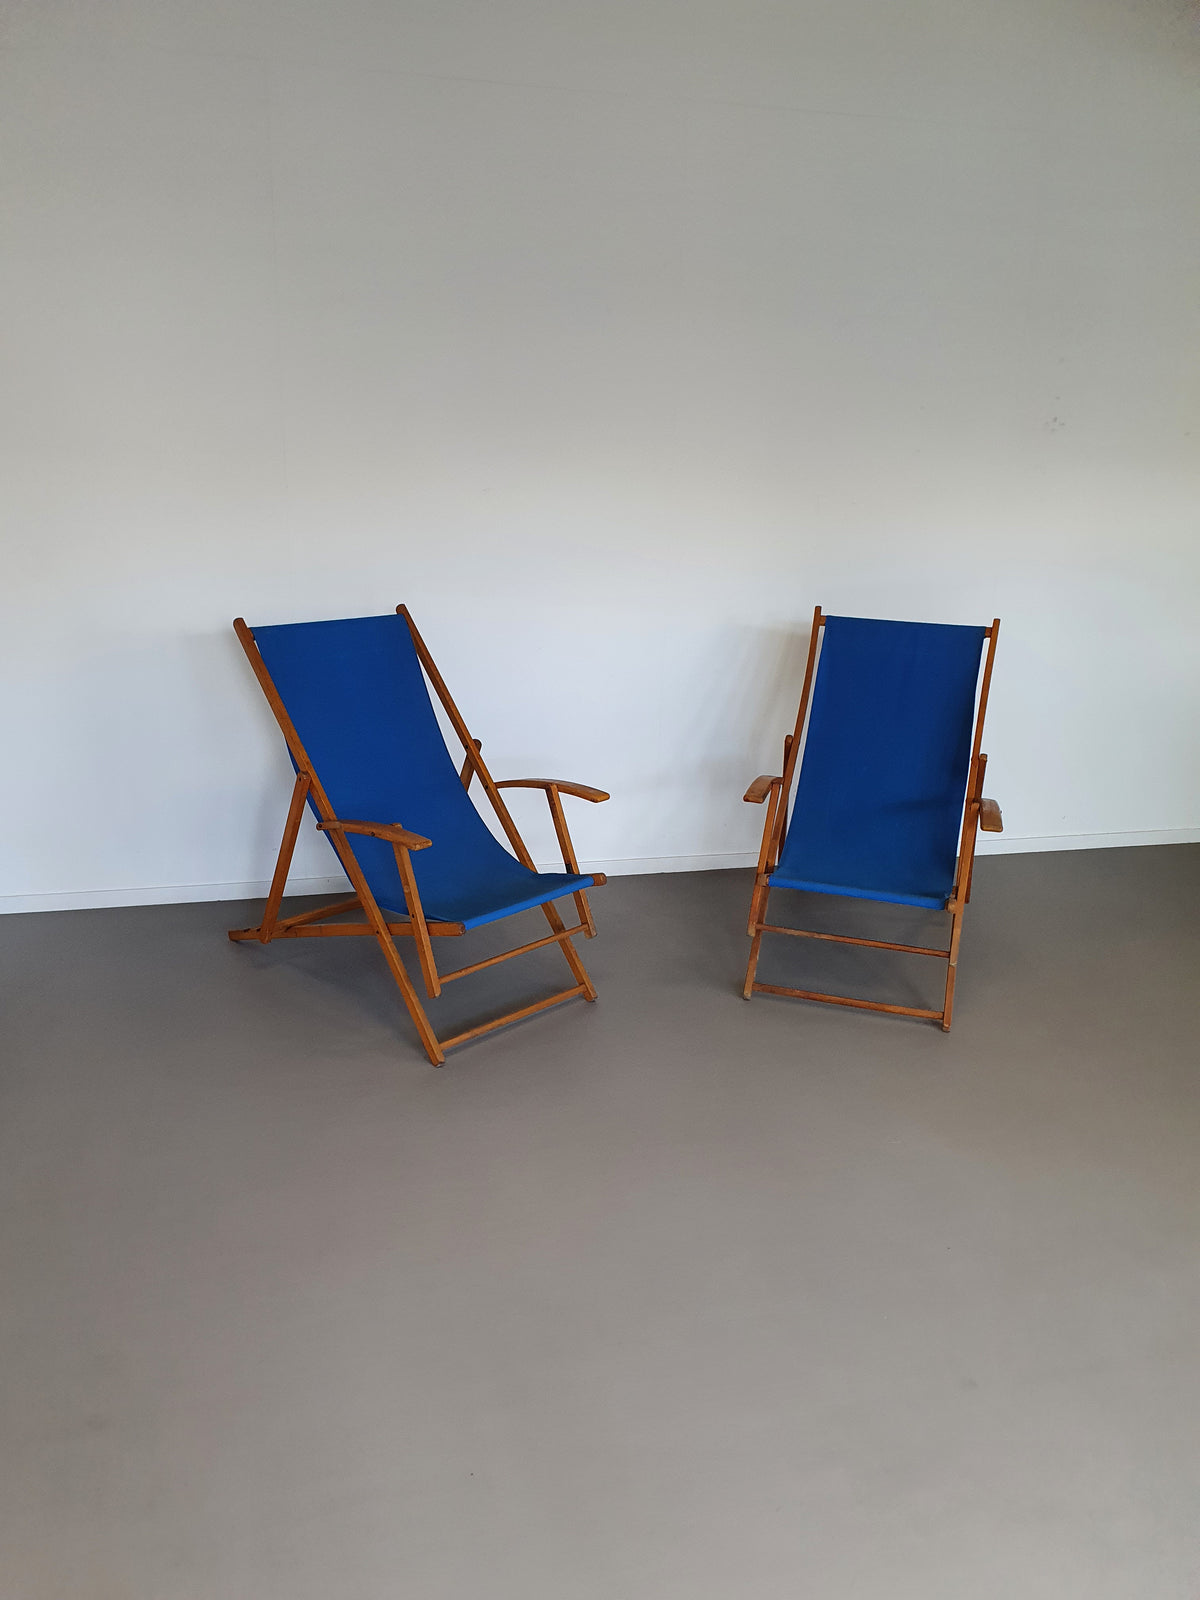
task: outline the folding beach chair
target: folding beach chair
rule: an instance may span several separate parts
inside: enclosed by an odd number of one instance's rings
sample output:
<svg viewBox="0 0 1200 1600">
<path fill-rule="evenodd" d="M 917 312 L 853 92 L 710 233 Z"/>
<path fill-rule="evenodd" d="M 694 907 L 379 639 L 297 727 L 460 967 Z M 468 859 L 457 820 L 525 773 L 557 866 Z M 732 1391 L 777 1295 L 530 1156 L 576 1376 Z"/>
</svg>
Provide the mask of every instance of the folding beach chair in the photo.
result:
<svg viewBox="0 0 1200 1600">
<path fill-rule="evenodd" d="M 756 991 L 935 1020 L 950 1029 L 963 911 L 970 894 L 977 829 L 1002 832 L 1001 810 L 982 795 L 987 759 L 980 748 L 1000 619 L 987 628 L 920 624 L 828 616 L 816 608 L 799 710 L 793 734 L 785 737 L 782 775 L 757 777 L 743 799 L 768 805 L 748 925 L 752 942 L 744 989 L 746 1000 Z M 763 933 L 776 933 L 932 956 L 949 963 L 941 1011 L 891 1004 L 755 982 Z M 951 918 L 948 948 L 903 944 L 781 926 L 766 920 L 769 895 L 775 889 L 791 889 L 944 910 Z"/>
<path fill-rule="evenodd" d="M 229 932 L 234 941 L 362 935 L 377 939 L 431 1062 L 441 1065 L 446 1049 L 578 995 L 591 1002 L 597 994 L 571 939 L 595 934 L 585 890 L 605 882 L 604 874 L 581 875 L 567 828 L 560 795 L 604 802 L 605 791 L 550 778 L 494 781 L 405 606 L 388 616 L 255 628 L 238 618 L 233 626 L 283 733 L 297 774 L 275 872 L 260 926 Z M 396 948 L 396 937 L 412 938 L 428 996 L 438 997 L 444 984 L 528 951 L 558 943 L 574 977 L 573 986 L 439 1042 Z M 279 913 L 294 846 L 307 803 L 331 841 L 354 891 L 352 899 L 280 920 Z M 540 906 L 551 930 L 547 936 L 452 971 L 438 973 L 432 942 Z M 545 791 L 566 867 L 565 873 L 539 873 L 498 791 L 505 788 L 539 788 Z M 454 765 L 434 713 L 424 675 L 433 685 L 466 756 L 460 773 Z M 477 774 L 511 847 L 511 853 L 490 831 L 467 792 Z M 573 894 L 580 922 L 567 928 L 552 902 Z M 359 921 L 338 920 L 360 910 Z"/>
</svg>

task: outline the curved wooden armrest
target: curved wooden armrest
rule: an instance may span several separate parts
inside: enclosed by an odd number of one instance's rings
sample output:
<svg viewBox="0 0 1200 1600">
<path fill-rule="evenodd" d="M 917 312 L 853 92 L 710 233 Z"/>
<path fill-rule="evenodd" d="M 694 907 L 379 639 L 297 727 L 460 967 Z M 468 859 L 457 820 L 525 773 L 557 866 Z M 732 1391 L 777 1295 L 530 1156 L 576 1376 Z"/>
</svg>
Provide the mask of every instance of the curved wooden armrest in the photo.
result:
<svg viewBox="0 0 1200 1600">
<path fill-rule="evenodd" d="M 604 801 L 610 798 L 609 793 L 592 787 L 564 780 L 535 778 L 507 780 L 496 783 L 496 789 L 514 788 L 518 787 L 540 789 L 548 791 L 552 789 L 595 803 Z"/>
<path fill-rule="evenodd" d="M 985 798 L 979 801 L 979 822 L 982 830 L 997 833 L 1003 832 L 1002 814 L 998 803 L 993 800 Z"/>
<path fill-rule="evenodd" d="M 767 797 L 774 785 L 782 783 L 782 777 L 764 774 L 757 777 L 749 787 L 743 798 L 745 802 L 761 804 Z"/>
<path fill-rule="evenodd" d="M 431 846 L 432 840 L 411 832 L 396 824 L 377 823 L 368 821 L 336 819 L 328 822 L 318 821 L 319 831 L 361 834 L 379 838 L 411 850 L 419 850 Z"/>
</svg>

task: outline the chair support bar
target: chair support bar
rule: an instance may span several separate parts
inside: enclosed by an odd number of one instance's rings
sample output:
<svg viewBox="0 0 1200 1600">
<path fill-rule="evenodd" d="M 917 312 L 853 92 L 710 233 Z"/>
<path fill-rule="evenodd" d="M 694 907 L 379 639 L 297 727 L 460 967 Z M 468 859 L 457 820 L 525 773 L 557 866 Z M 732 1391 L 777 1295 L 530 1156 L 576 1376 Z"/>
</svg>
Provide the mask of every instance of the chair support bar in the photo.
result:
<svg viewBox="0 0 1200 1600">
<path fill-rule="evenodd" d="M 754 992 L 767 993 L 898 1015 L 910 1016 L 918 1019 L 942 1021 L 944 1013 L 936 1010 L 903 1006 L 762 983 L 757 981 L 752 984 Z"/>
<path fill-rule="evenodd" d="M 443 1049 L 455 1047 L 500 1027 L 516 1022 L 548 1008 L 579 996 L 588 997 L 588 990 L 582 985 L 561 991 L 533 1004 L 483 1023 L 440 1041 Z"/>
<path fill-rule="evenodd" d="M 933 956 L 942 959 L 949 959 L 950 950 L 938 948 L 875 940 L 864 938 L 768 924 L 759 924 L 757 931 L 775 933 L 880 949 Z"/>
<path fill-rule="evenodd" d="M 280 936 L 284 930 L 308 923 L 320 921 L 325 918 L 330 918 L 360 907 L 360 902 L 356 896 L 328 906 L 322 907 L 281 920 L 276 925 L 276 937 Z"/>
<path fill-rule="evenodd" d="M 270 939 L 361 936 L 377 936 L 377 931 L 372 923 L 365 921 L 346 923 L 327 923 L 298 919 L 287 926 L 277 926 Z M 426 928 L 430 937 L 460 937 L 465 931 L 460 923 L 429 923 Z M 391 937 L 412 937 L 414 933 L 413 923 L 407 921 L 394 921 L 383 923 Z M 256 927 L 239 930 L 230 930 L 228 936 L 234 942 L 260 938 L 260 930 Z"/>
<path fill-rule="evenodd" d="M 521 954 L 529 952 L 562 941 L 585 931 L 582 924 L 556 932 L 537 940 L 452 971 L 439 974 L 443 983 L 472 974 Z"/>
</svg>

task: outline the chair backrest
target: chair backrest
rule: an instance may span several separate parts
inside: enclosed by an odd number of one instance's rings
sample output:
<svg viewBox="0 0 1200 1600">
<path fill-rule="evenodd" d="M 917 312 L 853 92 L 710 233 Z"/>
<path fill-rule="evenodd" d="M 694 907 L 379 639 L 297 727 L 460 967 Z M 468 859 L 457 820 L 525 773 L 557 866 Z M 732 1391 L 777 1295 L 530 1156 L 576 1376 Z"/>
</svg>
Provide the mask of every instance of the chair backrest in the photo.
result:
<svg viewBox="0 0 1200 1600">
<path fill-rule="evenodd" d="M 437 721 L 410 631 L 403 615 L 382 616 L 253 628 L 254 641 L 336 817 L 398 824 L 431 840 L 432 846 L 413 855 L 420 880 L 467 879 L 508 853 L 491 832 L 463 787 Z M 351 844 L 369 878 L 395 878 L 391 845 L 356 835 Z"/>
<path fill-rule="evenodd" d="M 971 761 L 976 692 L 986 629 L 829 616 L 826 620 L 794 802 L 778 871 L 782 877 L 880 893 L 881 897 L 933 903 L 949 895 L 954 881 L 964 799 Z"/>
</svg>

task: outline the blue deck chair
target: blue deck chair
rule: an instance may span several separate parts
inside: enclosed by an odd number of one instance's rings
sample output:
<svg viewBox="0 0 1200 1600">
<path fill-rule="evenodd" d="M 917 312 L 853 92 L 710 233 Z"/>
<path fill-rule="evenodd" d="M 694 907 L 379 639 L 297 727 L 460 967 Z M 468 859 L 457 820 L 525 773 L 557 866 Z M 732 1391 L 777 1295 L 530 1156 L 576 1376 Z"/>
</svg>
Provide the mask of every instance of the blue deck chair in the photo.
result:
<svg viewBox="0 0 1200 1600">
<path fill-rule="evenodd" d="M 963 911 L 969 897 L 977 830 L 1002 832 L 1000 808 L 982 795 L 987 759 L 980 746 L 999 627 L 946 626 L 828 616 L 816 609 L 795 733 L 785 738 L 782 775 L 757 777 L 743 799 L 768 806 L 747 928 L 752 940 L 744 996 L 765 992 L 934 1020 L 950 1031 Z M 780 933 L 938 957 L 948 962 L 944 1003 L 940 1012 L 755 982 L 763 933 Z M 766 921 L 768 898 L 778 888 L 904 904 L 948 912 L 951 918 L 948 948 L 900 944 L 781 926 Z"/>
<path fill-rule="evenodd" d="M 561 794 L 604 802 L 605 791 L 549 778 L 494 781 L 405 606 L 392 615 L 251 629 L 239 617 L 233 626 L 283 733 L 297 776 L 278 858 L 261 925 L 229 932 L 234 941 L 360 935 L 377 938 L 430 1060 L 440 1066 L 447 1048 L 576 996 L 593 1001 L 597 994 L 571 939 L 596 933 L 585 890 L 606 882 L 603 873 L 581 874 L 566 825 Z M 557 942 L 571 970 L 575 984 L 551 996 L 439 1041 L 394 943 L 399 936 L 413 939 L 427 994 L 438 997 L 443 984 L 519 954 Z M 292 855 L 306 804 L 329 839 L 355 892 L 351 899 L 280 920 L 279 914 Z M 538 906 L 552 930 L 547 936 L 456 970 L 438 973 L 432 939 L 464 935 L 465 931 Z M 540 788 L 546 793 L 566 872 L 538 872 L 499 792 L 503 788 Z M 427 675 L 466 754 L 461 772 L 454 765 L 434 713 Z M 467 792 L 477 775 L 511 846 L 510 851 L 491 833 Z M 574 895 L 579 925 L 566 927 L 553 902 Z M 358 910 L 361 920 L 338 920 Z"/>
</svg>

